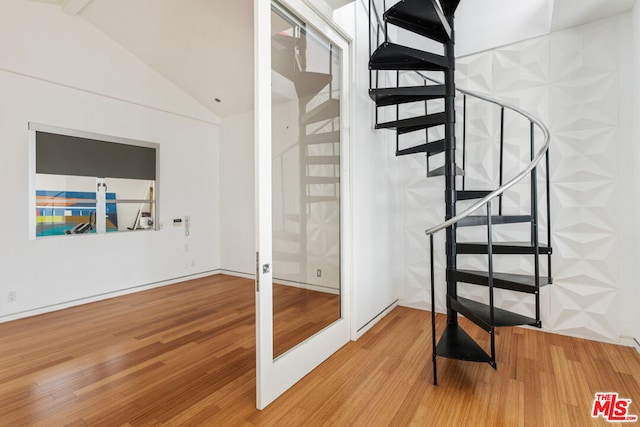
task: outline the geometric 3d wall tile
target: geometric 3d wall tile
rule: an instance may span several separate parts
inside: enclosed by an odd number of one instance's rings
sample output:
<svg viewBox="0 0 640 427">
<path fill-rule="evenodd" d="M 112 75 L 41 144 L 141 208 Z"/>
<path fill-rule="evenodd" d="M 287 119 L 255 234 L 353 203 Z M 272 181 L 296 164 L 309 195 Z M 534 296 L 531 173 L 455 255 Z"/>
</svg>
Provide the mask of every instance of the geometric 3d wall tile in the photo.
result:
<svg viewBox="0 0 640 427">
<path fill-rule="evenodd" d="M 619 96 L 620 75 L 626 63 L 620 60 L 617 47 L 620 36 L 629 24 L 622 18 L 616 17 L 458 59 L 456 81 L 459 87 L 488 94 L 521 107 L 539 117 L 547 124 L 552 133 L 551 180 L 553 267 L 554 284 L 541 291 L 543 328 L 547 330 L 596 339 L 618 341 L 620 333 L 619 307 L 626 291 L 620 283 L 620 225 L 616 202 L 619 198 L 619 149 L 621 136 L 630 132 L 620 127 L 619 110 L 630 107 Z M 403 189 L 401 197 L 405 260 L 401 304 L 429 309 L 429 288 L 428 241 L 422 230 L 443 221 L 443 183 L 437 178 L 426 179 L 424 175 L 424 156 L 397 161 L 399 183 Z M 467 141 L 466 188 L 491 189 L 497 185 L 499 126 L 500 110 L 468 98 L 466 134 Z M 524 167 L 529 150 L 527 121 L 506 113 L 505 118 L 505 177 L 512 176 Z M 531 296 L 499 291 L 495 293 L 497 306 L 530 314 L 534 308 Z M 436 253 L 436 276 L 437 310 L 444 311 L 444 236 L 436 236 L 440 246 Z M 532 272 L 531 257 L 496 257 L 495 266 L 498 271 L 524 273 Z M 529 209 L 528 185 L 523 185 L 506 194 L 503 200 L 506 209 Z M 501 227 L 495 231 L 495 241 L 520 240 L 523 232 Z M 484 268 L 487 259 L 459 256 L 459 265 L 469 268 Z M 486 298 L 486 289 L 471 285 L 462 285 L 459 291 L 480 299 Z M 462 130 L 462 98 L 456 99 L 458 144 L 460 149 Z M 484 238 L 483 233 L 463 228 L 459 233 L 470 239 Z M 544 186 L 541 186 L 541 206 L 545 206 Z M 548 222 L 544 217 L 540 224 L 545 230 Z M 546 261 L 542 258 L 542 270 L 546 272 Z"/>
</svg>

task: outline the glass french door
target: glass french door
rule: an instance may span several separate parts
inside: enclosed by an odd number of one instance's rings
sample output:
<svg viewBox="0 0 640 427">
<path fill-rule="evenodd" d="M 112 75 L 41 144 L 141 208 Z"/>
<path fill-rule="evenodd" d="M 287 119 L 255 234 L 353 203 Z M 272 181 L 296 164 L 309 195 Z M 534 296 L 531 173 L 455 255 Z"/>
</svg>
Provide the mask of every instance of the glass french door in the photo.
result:
<svg viewBox="0 0 640 427">
<path fill-rule="evenodd" d="M 305 0 L 254 0 L 255 73 L 256 193 L 256 382 L 258 410 L 265 407 L 350 340 L 350 285 L 348 272 L 350 263 L 349 211 L 349 44 L 342 34 L 319 16 Z M 300 334 L 301 327 L 285 328 L 296 323 L 315 325 Z M 302 305 L 293 309 L 294 317 L 282 310 L 302 301 Z"/>
</svg>

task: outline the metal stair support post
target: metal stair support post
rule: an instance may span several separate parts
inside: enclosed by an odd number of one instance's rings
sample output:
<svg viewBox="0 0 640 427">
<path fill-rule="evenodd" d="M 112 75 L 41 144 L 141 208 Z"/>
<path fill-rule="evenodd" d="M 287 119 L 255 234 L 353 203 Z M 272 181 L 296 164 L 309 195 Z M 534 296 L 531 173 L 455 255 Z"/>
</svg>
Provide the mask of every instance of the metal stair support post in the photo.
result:
<svg viewBox="0 0 640 427">
<path fill-rule="evenodd" d="M 436 343 L 436 336 L 435 301 L 435 290 L 434 267 L 434 235 L 432 234 L 429 236 L 430 240 L 430 271 L 431 287 L 430 285 L 431 293 L 431 316 L 432 338 L 432 352 L 433 374 L 433 384 L 437 386 L 437 366 Z"/>
<path fill-rule="evenodd" d="M 493 254 L 492 227 L 492 217 L 491 219 L 492 211 L 492 202 L 488 201 L 486 206 L 487 218 L 487 247 L 488 269 L 489 304 L 490 326 L 491 358 L 490 365 L 495 369 L 497 369 L 495 353 L 495 321 L 494 298 L 494 287 Z"/>
<path fill-rule="evenodd" d="M 467 95 L 463 93 L 463 119 L 462 152 L 462 169 L 466 171 L 466 133 L 467 135 L 466 129 L 467 107 Z M 466 177 L 464 174 L 462 177 L 462 189 L 464 192 L 466 185 Z"/>
<path fill-rule="evenodd" d="M 545 155 L 546 191 L 546 208 L 547 230 L 547 245 L 550 249 L 552 247 L 551 240 L 551 209 L 550 205 L 551 201 L 550 190 L 550 168 L 549 151 L 547 151 Z M 552 268 L 551 251 L 549 251 L 547 255 L 547 271 L 548 281 L 551 282 L 552 274 Z"/>
<path fill-rule="evenodd" d="M 531 224 L 532 242 L 535 249 L 534 256 L 534 266 L 536 318 L 537 326 L 541 328 L 540 301 L 540 255 L 539 246 L 538 223 L 537 172 L 537 167 L 534 167 L 531 172 L 531 210 L 532 220 Z M 533 160 L 535 155 L 535 130 L 534 123 L 530 121 L 530 140 L 531 160 Z"/>
<path fill-rule="evenodd" d="M 448 69 L 444 71 L 445 77 L 446 95 L 444 104 L 446 118 L 445 129 L 445 221 L 456 216 L 456 173 L 455 150 L 455 71 L 454 30 L 454 17 L 451 13 L 447 17 L 451 30 L 451 38 L 446 42 L 444 52 L 448 62 Z M 457 267 L 456 256 L 456 225 L 453 224 L 446 229 L 446 267 L 448 272 L 454 272 Z M 447 274 L 447 295 L 453 298 L 457 297 L 457 281 L 451 274 Z M 457 325 L 457 312 L 448 307 L 447 312 L 447 325 Z"/>
</svg>

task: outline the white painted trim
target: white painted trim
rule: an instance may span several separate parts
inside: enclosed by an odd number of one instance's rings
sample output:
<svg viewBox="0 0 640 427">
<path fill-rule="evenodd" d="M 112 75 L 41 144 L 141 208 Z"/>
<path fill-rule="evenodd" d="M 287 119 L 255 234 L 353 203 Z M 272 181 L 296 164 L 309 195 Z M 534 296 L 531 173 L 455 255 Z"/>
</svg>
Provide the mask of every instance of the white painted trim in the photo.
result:
<svg viewBox="0 0 640 427">
<path fill-rule="evenodd" d="M 620 344 L 626 346 L 635 348 L 640 354 L 640 339 L 637 339 L 633 337 L 625 336 L 621 336 L 620 339 Z"/>
<path fill-rule="evenodd" d="M 37 222 L 36 213 L 36 140 L 36 131 L 28 131 L 28 178 L 27 176 L 29 193 L 28 202 L 28 221 L 29 219 L 28 236 L 29 240 L 36 240 L 36 226 Z"/>
<path fill-rule="evenodd" d="M 256 407 L 262 410 L 284 390 L 273 392 L 274 384 L 269 383 L 273 362 L 273 322 L 272 313 L 273 309 L 271 280 L 272 282 L 272 271 L 263 272 L 260 266 L 264 264 L 272 265 L 271 192 L 271 25 L 271 0 L 254 0 L 254 85 L 255 107 L 254 115 L 255 137 L 255 195 L 256 223 L 255 227 L 256 239 L 256 290 L 255 294 L 256 318 Z"/>
<path fill-rule="evenodd" d="M 358 340 L 358 339 L 364 335 L 374 326 L 382 319 L 394 309 L 399 306 L 399 300 L 396 300 L 390 305 L 372 319 L 370 320 L 355 333 L 355 337 L 354 341 Z"/>
<path fill-rule="evenodd" d="M 233 270 L 219 269 L 219 274 L 222 274 L 230 276 L 248 279 L 255 280 L 255 273 L 248 273 L 235 271 Z"/>
<path fill-rule="evenodd" d="M 160 144 L 152 142 L 110 135 L 102 134 L 86 131 L 61 127 L 38 123 L 28 122 L 28 129 L 31 131 L 36 131 L 61 135 L 108 142 L 150 148 L 157 150 L 160 150 Z"/>
<path fill-rule="evenodd" d="M 349 177 L 351 124 L 351 95 L 350 91 L 351 55 L 350 43 L 333 25 L 320 17 L 308 3 L 302 0 L 289 0 L 280 2 L 329 39 L 343 51 L 341 73 L 342 94 L 341 101 L 341 160 L 342 184 L 341 225 L 342 266 L 341 273 L 341 300 L 342 318 L 274 360 L 273 356 L 273 331 L 272 273 L 259 271 L 258 290 L 256 294 L 256 387 L 257 409 L 263 409 L 279 396 L 349 341 L 351 337 L 351 261 L 352 257 L 351 232 L 351 210 L 349 193 L 351 189 Z M 256 236 L 259 258 L 258 267 L 272 262 L 271 197 L 271 54 L 271 9 L 269 0 L 254 0 L 255 100 L 256 170 Z"/>
<path fill-rule="evenodd" d="M 135 106 L 141 107 L 155 111 L 199 122 L 218 126 L 221 125 L 221 120 L 217 115 L 213 114 L 214 118 L 210 120 L 196 117 L 192 115 L 183 114 L 178 112 L 168 110 L 132 100 L 130 100 L 107 94 L 74 86 L 25 73 L 4 68 L 0 68 L 0 72 L 4 72 L 19 76 L 54 85 L 93 95 Z"/>
<path fill-rule="evenodd" d="M 29 204 L 29 236 L 30 240 L 36 240 L 37 219 L 35 214 L 37 202 L 36 201 L 36 148 L 37 132 L 49 133 L 67 136 L 133 146 L 149 148 L 153 149 L 155 153 L 155 168 L 156 174 L 153 188 L 155 191 L 153 207 L 153 218 L 160 218 L 160 197 L 161 179 L 160 144 L 153 142 L 97 133 L 86 131 L 55 126 L 40 123 L 28 122 L 29 142 Z M 106 220 L 104 216 L 98 215 L 96 220 L 97 224 L 97 234 L 106 234 Z M 104 204 L 100 210 L 99 204 L 105 202 L 99 191 L 96 191 L 97 200 L 96 203 L 97 212 L 105 212 Z M 161 222 L 156 220 L 151 229 L 158 232 L 161 228 Z M 110 177 L 96 177 L 98 180 Z M 130 203 L 134 201 L 127 201 L 124 203 Z M 46 237 L 58 237 L 56 236 L 43 236 Z"/>
</svg>

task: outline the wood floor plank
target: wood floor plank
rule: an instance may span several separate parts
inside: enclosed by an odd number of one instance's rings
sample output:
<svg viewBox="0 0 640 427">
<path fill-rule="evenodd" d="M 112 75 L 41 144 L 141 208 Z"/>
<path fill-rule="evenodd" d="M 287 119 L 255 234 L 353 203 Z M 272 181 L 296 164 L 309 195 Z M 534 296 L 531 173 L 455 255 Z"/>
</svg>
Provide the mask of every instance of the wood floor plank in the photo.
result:
<svg viewBox="0 0 640 427">
<path fill-rule="evenodd" d="M 359 340 L 348 344 L 263 411 L 255 410 L 255 323 L 253 281 L 217 275 L 24 319 L 0 324 L 0 426 L 148 426 L 155 425 L 178 426 L 332 426 L 339 425 L 388 426 L 462 426 L 558 426 L 609 425 L 604 419 L 591 419 L 591 407 L 595 392 L 616 391 L 621 397 L 632 399 L 631 414 L 640 414 L 640 356 L 634 349 L 520 328 L 501 328 L 497 335 L 498 372 L 485 365 L 438 358 L 439 386 L 432 385 L 430 313 L 406 308 L 396 308 Z M 315 295 L 284 287 L 279 299 L 278 330 L 283 350 L 329 324 L 336 313 L 327 294 Z M 488 334 L 461 318 L 461 325 L 486 348 L 489 343 Z M 317 319 L 308 319 L 312 308 L 326 312 Z M 437 315 L 439 332 L 444 328 L 444 316 Z"/>
</svg>

